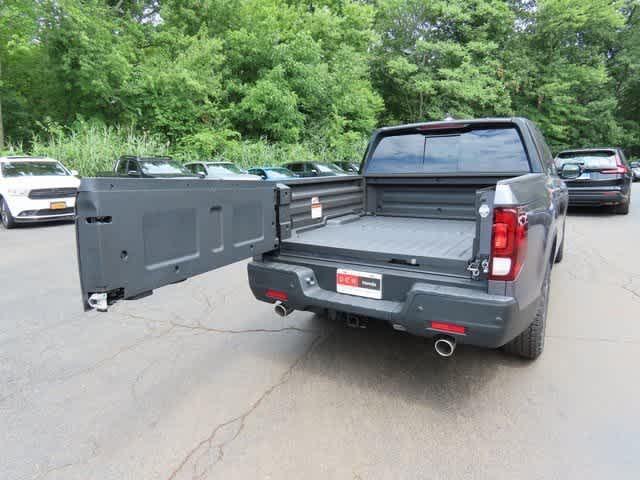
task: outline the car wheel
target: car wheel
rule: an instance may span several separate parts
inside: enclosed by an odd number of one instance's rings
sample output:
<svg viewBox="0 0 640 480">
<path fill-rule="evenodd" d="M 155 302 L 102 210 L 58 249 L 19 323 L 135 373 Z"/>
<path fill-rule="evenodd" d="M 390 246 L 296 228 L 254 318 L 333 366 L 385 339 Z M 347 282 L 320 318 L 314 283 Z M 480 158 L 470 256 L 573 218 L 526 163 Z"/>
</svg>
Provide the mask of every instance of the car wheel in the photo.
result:
<svg viewBox="0 0 640 480">
<path fill-rule="evenodd" d="M 549 266 L 543 283 L 542 292 L 533 322 L 519 335 L 514 339 L 503 347 L 507 353 L 533 360 L 540 356 L 544 348 L 545 332 L 549 298 L 550 278 L 551 267 Z"/>
<path fill-rule="evenodd" d="M 15 222 L 13 217 L 10 211 L 8 206 L 3 198 L 0 198 L 0 220 L 3 226 L 7 229 L 13 228 L 15 226 Z"/>
<path fill-rule="evenodd" d="M 624 203 L 616 206 L 614 208 L 615 213 L 625 215 L 629 213 L 630 203 L 630 201 L 628 201 Z"/>
</svg>

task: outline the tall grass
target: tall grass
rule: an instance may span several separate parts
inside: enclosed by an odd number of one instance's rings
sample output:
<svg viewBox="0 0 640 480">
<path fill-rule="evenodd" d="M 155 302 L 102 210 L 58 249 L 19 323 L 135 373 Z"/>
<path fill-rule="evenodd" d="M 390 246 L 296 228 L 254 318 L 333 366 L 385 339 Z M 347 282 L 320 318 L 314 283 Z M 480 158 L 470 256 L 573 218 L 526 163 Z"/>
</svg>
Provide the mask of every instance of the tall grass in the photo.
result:
<svg viewBox="0 0 640 480">
<path fill-rule="evenodd" d="M 143 156 L 170 155 L 183 162 L 210 159 L 220 161 L 230 161 L 245 169 L 256 166 L 278 165 L 294 161 L 310 161 L 331 162 L 339 159 L 360 160 L 366 141 L 358 137 L 344 141 L 337 146 L 327 147 L 322 142 L 291 144 L 273 144 L 263 140 L 243 140 L 233 139 L 220 143 L 216 150 L 207 154 L 205 149 L 195 147 L 187 148 L 183 145 L 171 146 L 159 135 L 137 132 L 133 129 L 119 126 L 107 126 L 99 122 L 77 121 L 69 128 L 51 124 L 44 127 L 44 133 L 33 138 L 29 152 L 23 152 L 22 145 L 13 145 L 9 147 L 10 153 L 25 153 L 50 157 L 59 160 L 68 168 L 78 170 L 81 176 L 91 176 L 111 170 L 116 159 L 123 155 L 139 155 Z"/>
<path fill-rule="evenodd" d="M 52 157 L 60 161 L 68 168 L 78 170 L 82 176 L 90 176 L 98 173 L 112 170 L 115 160 L 120 156 L 125 154 L 138 155 L 167 155 L 169 151 L 158 135 L 138 134 L 131 129 L 117 126 L 109 126 L 99 123 L 82 121 L 74 123 L 72 128 L 62 128 L 54 125 L 48 127 L 46 133 L 33 139 L 30 154 Z"/>
</svg>

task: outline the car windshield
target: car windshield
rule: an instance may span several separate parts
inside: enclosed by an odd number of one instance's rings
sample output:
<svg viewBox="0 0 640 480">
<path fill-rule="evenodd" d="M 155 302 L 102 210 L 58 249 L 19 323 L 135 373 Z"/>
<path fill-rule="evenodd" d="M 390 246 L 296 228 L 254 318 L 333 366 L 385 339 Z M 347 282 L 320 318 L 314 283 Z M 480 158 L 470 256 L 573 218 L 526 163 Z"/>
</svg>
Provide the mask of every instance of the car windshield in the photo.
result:
<svg viewBox="0 0 640 480">
<path fill-rule="evenodd" d="M 167 159 L 151 160 L 145 160 L 139 160 L 140 167 L 145 174 L 152 175 L 188 175 L 191 173 L 177 161 Z"/>
<path fill-rule="evenodd" d="M 4 177 L 42 176 L 66 176 L 70 174 L 59 162 L 45 161 L 17 161 L 13 162 L 5 162 L 1 163 L 2 173 Z"/>
<path fill-rule="evenodd" d="M 601 151 L 577 152 L 561 152 L 556 160 L 556 166 L 560 169 L 564 164 L 571 163 L 582 165 L 586 169 L 599 169 L 616 168 L 617 162 L 615 152 L 607 150 Z"/>
<path fill-rule="evenodd" d="M 236 165 L 232 163 L 211 163 L 213 164 L 208 164 L 209 167 L 218 167 L 223 169 L 227 171 L 227 173 L 229 172 L 237 174 L 244 174 L 245 172 Z"/>
<path fill-rule="evenodd" d="M 427 133 L 401 132 L 382 137 L 377 144 L 366 168 L 369 173 L 521 173 L 530 172 L 528 157 L 516 128 L 482 128 L 463 132 L 441 133 Z"/>
<path fill-rule="evenodd" d="M 296 177 L 296 174 L 290 170 L 286 168 L 271 168 L 263 170 L 267 173 L 269 178 L 275 178 L 273 179 L 282 178 Z"/>
<path fill-rule="evenodd" d="M 334 164 L 314 164 L 318 171 L 322 173 L 334 173 L 341 174 L 346 173 L 345 171 L 338 166 Z"/>
</svg>

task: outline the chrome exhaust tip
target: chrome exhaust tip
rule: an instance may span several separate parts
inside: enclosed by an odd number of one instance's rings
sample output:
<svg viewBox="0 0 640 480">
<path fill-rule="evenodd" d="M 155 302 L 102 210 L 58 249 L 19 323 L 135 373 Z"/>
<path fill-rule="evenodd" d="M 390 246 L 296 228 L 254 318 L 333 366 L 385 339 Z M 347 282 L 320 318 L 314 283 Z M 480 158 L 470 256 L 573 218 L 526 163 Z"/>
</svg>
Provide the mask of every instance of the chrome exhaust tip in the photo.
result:
<svg viewBox="0 0 640 480">
<path fill-rule="evenodd" d="M 454 338 L 448 337 L 440 337 L 435 340 L 434 346 L 435 350 L 440 356 L 445 357 L 451 357 L 456 349 L 456 342 Z"/>
<path fill-rule="evenodd" d="M 279 301 L 278 300 L 275 305 L 274 309 L 276 313 L 277 314 L 282 317 L 284 317 L 292 313 L 293 312 L 293 308 Z"/>
</svg>

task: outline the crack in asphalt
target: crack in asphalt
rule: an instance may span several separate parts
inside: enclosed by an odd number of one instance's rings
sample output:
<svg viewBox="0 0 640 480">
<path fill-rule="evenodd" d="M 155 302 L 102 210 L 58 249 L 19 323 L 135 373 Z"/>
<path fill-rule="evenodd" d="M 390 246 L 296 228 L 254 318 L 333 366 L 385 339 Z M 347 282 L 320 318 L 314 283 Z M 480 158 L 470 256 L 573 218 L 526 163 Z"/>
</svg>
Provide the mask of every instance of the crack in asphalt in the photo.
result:
<svg viewBox="0 0 640 480">
<path fill-rule="evenodd" d="M 294 331 L 302 333 L 318 333 L 318 331 L 310 329 L 306 329 L 297 327 L 286 327 L 275 329 L 262 328 L 246 329 L 223 329 L 211 327 L 207 327 L 200 324 L 193 325 L 170 322 L 173 326 L 190 330 L 210 332 L 216 333 L 233 334 L 269 333 L 277 333 L 289 331 Z"/>
<path fill-rule="evenodd" d="M 52 380 L 54 382 L 59 381 L 63 381 L 82 375 L 93 372 L 105 364 L 113 360 L 124 353 L 128 352 L 151 340 L 155 340 L 164 337 L 173 331 L 176 327 L 172 326 L 157 335 L 151 334 L 146 335 L 133 343 L 120 348 L 116 352 L 109 356 L 84 369 L 77 371 L 65 376 L 58 377 Z"/>
<path fill-rule="evenodd" d="M 29 387 L 33 387 L 39 385 L 66 381 L 75 377 L 91 373 L 123 354 L 137 348 L 144 343 L 164 337 L 177 327 L 171 326 L 156 336 L 152 333 L 144 336 L 133 343 L 124 346 L 118 349 L 112 354 L 85 368 L 68 374 L 52 378 L 44 379 L 40 381 L 32 382 L 27 383 L 16 390 L 0 398 L 0 404 L 4 402 Z"/>
<path fill-rule="evenodd" d="M 238 438 L 244 429 L 246 420 L 262 403 L 267 398 L 276 390 L 287 382 L 291 377 L 295 369 L 310 356 L 315 348 L 330 335 L 320 333 L 311 341 L 310 345 L 289 367 L 282 375 L 278 381 L 269 387 L 241 414 L 215 426 L 207 437 L 202 440 L 193 448 L 188 453 L 178 465 L 171 473 L 167 480 L 174 480 L 187 464 L 198 452 L 201 448 L 206 447 L 202 453 L 197 457 L 193 465 L 194 473 L 200 459 L 214 448 L 217 450 L 216 458 L 213 463 L 207 466 L 198 476 L 192 478 L 203 478 L 215 465 L 223 460 L 225 447 Z M 235 432 L 229 439 L 214 445 L 214 441 L 218 433 L 223 429 L 235 423 L 239 424 L 238 425 Z"/>
</svg>

